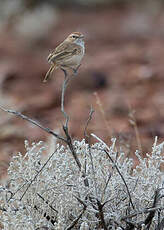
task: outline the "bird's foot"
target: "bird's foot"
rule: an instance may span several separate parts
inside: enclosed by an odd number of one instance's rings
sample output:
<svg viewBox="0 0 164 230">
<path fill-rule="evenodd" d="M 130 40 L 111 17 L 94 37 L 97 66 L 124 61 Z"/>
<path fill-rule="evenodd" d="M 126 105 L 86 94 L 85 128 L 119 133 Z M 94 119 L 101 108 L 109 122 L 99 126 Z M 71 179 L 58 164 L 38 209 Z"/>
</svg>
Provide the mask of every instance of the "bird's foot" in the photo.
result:
<svg viewBox="0 0 164 230">
<path fill-rule="evenodd" d="M 76 69 L 72 68 L 74 75 L 77 76 L 78 70 L 81 65 L 82 64 L 79 64 Z"/>
</svg>

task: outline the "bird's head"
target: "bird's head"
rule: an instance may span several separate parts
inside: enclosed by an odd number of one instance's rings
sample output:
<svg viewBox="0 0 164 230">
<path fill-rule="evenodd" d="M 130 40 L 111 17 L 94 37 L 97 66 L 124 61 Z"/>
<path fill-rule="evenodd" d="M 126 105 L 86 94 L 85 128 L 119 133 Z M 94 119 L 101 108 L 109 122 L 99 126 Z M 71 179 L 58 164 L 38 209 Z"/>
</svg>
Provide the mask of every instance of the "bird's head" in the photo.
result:
<svg viewBox="0 0 164 230">
<path fill-rule="evenodd" d="M 84 36 L 82 33 L 78 32 L 74 32 L 70 34 L 66 39 L 66 41 L 73 42 L 74 43 L 78 43 L 76 44 L 83 42 Z"/>
</svg>

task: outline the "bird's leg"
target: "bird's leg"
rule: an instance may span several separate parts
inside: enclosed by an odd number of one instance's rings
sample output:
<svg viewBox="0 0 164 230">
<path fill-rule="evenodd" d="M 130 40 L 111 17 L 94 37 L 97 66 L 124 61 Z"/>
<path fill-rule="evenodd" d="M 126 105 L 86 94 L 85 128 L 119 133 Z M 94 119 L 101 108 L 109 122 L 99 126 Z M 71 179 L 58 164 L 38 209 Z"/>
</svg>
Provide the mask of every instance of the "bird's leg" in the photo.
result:
<svg viewBox="0 0 164 230">
<path fill-rule="evenodd" d="M 75 70 L 75 68 L 70 68 L 72 69 L 75 76 L 77 76 L 77 74 L 78 70 L 81 65 L 80 63 Z"/>
<path fill-rule="evenodd" d="M 63 68 L 65 68 L 69 69 L 73 71 L 73 75 L 76 76 L 79 68 L 81 65 L 80 63 L 77 67 L 78 68 L 74 68 L 70 66 L 64 65 L 61 67 L 61 71 L 62 69 L 65 73 L 66 70 Z"/>
</svg>

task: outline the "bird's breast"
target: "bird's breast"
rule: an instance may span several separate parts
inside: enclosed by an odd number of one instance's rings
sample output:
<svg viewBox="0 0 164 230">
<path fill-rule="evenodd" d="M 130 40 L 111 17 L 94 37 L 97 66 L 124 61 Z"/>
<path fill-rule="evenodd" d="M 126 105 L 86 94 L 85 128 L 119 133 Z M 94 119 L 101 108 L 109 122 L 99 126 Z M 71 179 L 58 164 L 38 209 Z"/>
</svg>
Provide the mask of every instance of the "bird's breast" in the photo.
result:
<svg viewBox="0 0 164 230">
<path fill-rule="evenodd" d="M 83 53 L 76 55 L 74 55 L 68 59 L 64 61 L 66 62 L 64 64 L 66 65 L 75 66 L 79 65 L 83 57 Z"/>
</svg>

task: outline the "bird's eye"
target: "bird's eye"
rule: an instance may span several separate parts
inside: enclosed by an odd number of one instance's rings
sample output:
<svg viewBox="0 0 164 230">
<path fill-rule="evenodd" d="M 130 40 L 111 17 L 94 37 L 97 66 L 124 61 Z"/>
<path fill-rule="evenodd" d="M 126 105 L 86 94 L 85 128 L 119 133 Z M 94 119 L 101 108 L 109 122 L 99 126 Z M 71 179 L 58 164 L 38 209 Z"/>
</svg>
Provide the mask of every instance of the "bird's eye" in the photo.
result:
<svg viewBox="0 0 164 230">
<path fill-rule="evenodd" d="M 73 35 L 72 37 L 75 38 L 77 37 Z"/>
</svg>

